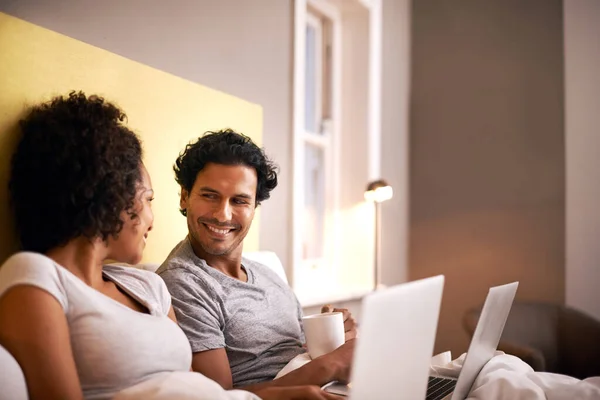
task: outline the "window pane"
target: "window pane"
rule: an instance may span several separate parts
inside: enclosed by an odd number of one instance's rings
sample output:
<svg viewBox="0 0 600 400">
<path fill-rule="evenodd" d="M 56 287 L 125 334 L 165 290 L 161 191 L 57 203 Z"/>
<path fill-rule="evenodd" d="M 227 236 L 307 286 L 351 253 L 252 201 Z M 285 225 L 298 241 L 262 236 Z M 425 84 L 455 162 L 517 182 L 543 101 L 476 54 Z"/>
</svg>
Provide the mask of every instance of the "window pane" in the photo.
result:
<svg viewBox="0 0 600 400">
<path fill-rule="evenodd" d="M 308 259 L 319 258 L 323 256 L 323 239 L 325 216 L 325 176 L 324 153 L 322 149 L 310 144 L 305 144 L 304 198 L 303 223 L 303 258 Z"/>
<path fill-rule="evenodd" d="M 305 84 L 305 129 L 312 132 L 317 132 L 316 121 L 316 109 L 317 105 L 316 92 L 317 85 L 316 66 L 317 36 L 315 28 L 307 24 L 306 31 L 306 49 Z"/>
<path fill-rule="evenodd" d="M 305 103 L 306 112 L 304 115 L 304 128 L 312 132 L 316 132 L 316 117 L 315 113 L 317 106 L 317 90 L 316 65 L 316 49 L 317 45 L 316 41 L 317 37 L 314 26 L 306 25 L 306 54 L 305 87 L 305 94 L 306 92 Z"/>
</svg>

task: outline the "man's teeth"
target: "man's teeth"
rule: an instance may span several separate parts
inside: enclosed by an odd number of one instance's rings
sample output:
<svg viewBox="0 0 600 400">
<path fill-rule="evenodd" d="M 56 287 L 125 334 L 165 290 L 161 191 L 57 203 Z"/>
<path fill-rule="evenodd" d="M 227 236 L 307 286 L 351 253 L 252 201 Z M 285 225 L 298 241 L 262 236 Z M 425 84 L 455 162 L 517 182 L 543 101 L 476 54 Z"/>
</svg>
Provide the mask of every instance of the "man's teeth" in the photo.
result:
<svg viewBox="0 0 600 400">
<path fill-rule="evenodd" d="M 229 231 L 229 229 L 218 229 L 211 226 L 207 225 L 208 229 L 214 232 L 219 234 L 223 234 L 223 235 L 228 233 Z"/>
</svg>

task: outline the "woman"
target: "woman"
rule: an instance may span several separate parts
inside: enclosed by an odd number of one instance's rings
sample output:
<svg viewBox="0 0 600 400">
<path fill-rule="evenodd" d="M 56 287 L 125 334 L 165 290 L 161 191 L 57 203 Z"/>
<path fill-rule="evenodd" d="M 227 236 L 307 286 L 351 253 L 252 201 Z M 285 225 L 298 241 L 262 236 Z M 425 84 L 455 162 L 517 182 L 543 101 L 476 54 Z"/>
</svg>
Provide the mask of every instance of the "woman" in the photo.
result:
<svg viewBox="0 0 600 400">
<path fill-rule="evenodd" d="M 0 269 L 0 342 L 15 358 L 23 369 L 31 399 L 104 399 L 129 396 L 160 397 L 160 389 L 152 382 L 165 382 L 174 375 L 191 385 L 196 398 L 256 398 L 253 394 L 241 391 L 224 392 L 217 384 L 190 370 L 191 352 L 187 339 L 176 323 L 169 294 L 162 280 L 155 274 L 127 267 L 102 266 L 107 259 L 134 264 L 140 262 L 147 238 L 153 223 L 151 204 L 154 194 L 149 176 L 142 162 L 141 144 L 136 135 L 124 126 L 125 115 L 120 109 L 99 97 L 73 92 L 33 108 L 21 123 L 22 137 L 13 158 L 9 187 L 18 232 L 23 250 L 9 258 Z M 334 398 L 314 387 L 274 388 L 258 394 L 263 398 Z"/>
</svg>

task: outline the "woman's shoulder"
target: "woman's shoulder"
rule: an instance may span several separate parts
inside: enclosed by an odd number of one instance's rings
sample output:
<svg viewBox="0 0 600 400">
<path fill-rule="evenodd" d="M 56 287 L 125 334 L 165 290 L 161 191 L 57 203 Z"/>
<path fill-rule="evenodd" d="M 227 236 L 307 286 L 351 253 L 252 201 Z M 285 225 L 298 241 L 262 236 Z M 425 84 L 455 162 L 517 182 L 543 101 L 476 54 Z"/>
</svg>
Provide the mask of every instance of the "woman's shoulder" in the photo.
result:
<svg viewBox="0 0 600 400">
<path fill-rule="evenodd" d="M 45 255 L 40 253 L 24 251 L 22 251 L 14 254 L 9 257 L 0 268 L 4 268 L 6 266 L 18 264 L 39 264 L 46 265 L 55 264 L 53 260 Z"/>
<path fill-rule="evenodd" d="M 119 282 L 130 283 L 130 284 L 146 286 L 150 288 L 161 288 L 164 284 L 161 278 L 154 272 L 138 268 L 134 266 L 119 264 L 107 264 L 103 266 L 103 272 L 111 277 L 118 279 Z"/>
<path fill-rule="evenodd" d="M 60 266 L 50 258 L 40 253 L 28 252 L 19 252 L 8 258 L 0 268 L 0 296 L 12 287 L 20 285 L 29 285 L 37 287 L 46 291 L 53 295 L 61 304 L 65 310 L 68 302 L 65 287 L 65 280 L 71 279 L 69 272 Z"/>
<path fill-rule="evenodd" d="M 0 268 L 0 282 L 19 277 L 24 277 L 33 275 L 42 276 L 57 277 L 61 272 L 60 267 L 50 258 L 41 253 L 29 252 L 18 252 L 9 257 L 2 265 Z"/>
<path fill-rule="evenodd" d="M 156 275 L 154 272 L 143 269 L 136 266 L 123 263 L 110 263 L 103 265 L 103 271 L 113 274 L 129 276 L 144 280 L 145 279 L 153 279 L 152 276 Z"/>
</svg>

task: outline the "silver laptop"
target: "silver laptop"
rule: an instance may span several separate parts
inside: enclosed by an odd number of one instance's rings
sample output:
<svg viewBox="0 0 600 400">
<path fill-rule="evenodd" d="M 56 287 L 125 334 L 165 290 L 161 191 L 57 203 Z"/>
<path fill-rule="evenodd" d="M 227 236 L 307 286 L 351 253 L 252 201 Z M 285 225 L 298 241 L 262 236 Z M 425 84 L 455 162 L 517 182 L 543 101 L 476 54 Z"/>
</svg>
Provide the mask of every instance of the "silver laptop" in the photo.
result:
<svg viewBox="0 0 600 400">
<path fill-rule="evenodd" d="M 336 384 L 329 386 L 325 390 L 342 395 L 350 395 L 354 400 L 371 399 L 458 399 L 462 400 L 466 398 L 477 376 L 483 367 L 494 355 L 516 293 L 518 282 L 490 288 L 477 326 L 460 374 L 458 378 L 427 377 L 432 353 L 439 308 L 434 310 L 435 318 L 433 328 L 426 313 L 433 311 L 422 306 L 413 295 L 401 300 L 407 304 L 386 304 L 386 309 L 398 310 L 398 316 L 391 321 L 386 314 L 377 311 L 382 304 L 373 305 L 366 297 L 363 306 L 363 321 L 354 359 L 352 379 L 350 386 Z M 382 295 L 386 293 L 376 293 L 368 297 Z M 369 313 L 376 313 L 374 317 L 369 318 Z M 412 307 L 412 311 L 406 312 L 408 307 Z"/>
<path fill-rule="evenodd" d="M 479 320 L 458 378 L 450 378 L 430 377 L 426 399 L 441 399 L 464 400 L 468 395 L 478 375 L 487 362 L 493 357 L 496 350 L 512 305 L 518 286 L 518 281 L 508 284 L 490 288 L 485 302 L 481 312 Z"/>
<path fill-rule="evenodd" d="M 444 283 L 444 275 L 402 284 L 375 292 L 365 297 L 362 304 L 361 325 L 353 361 L 353 367 L 350 385 L 334 384 L 324 387 L 326 391 L 346 396 L 350 395 L 351 399 L 384 400 L 402 398 L 411 399 L 423 399 L 426 393 L 428 374 L 435 338 Z"/>
</svg>

